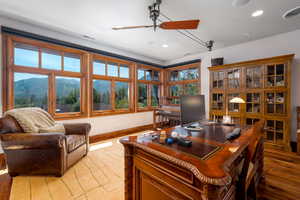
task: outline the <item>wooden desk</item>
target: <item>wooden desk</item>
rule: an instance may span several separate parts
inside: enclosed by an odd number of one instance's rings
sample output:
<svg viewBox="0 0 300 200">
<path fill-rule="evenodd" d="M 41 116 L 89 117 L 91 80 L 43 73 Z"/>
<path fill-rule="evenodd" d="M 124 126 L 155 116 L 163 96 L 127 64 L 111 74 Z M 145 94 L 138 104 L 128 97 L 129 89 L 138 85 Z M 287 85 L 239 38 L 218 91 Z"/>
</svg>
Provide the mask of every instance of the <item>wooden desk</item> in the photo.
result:
<svg viewBox="0 0 300 200">
<path fill-rule="evenodd" d="M 181 147 L 176 144 L 170 145 L 159 143 L 159 139 L 154 139 L 150 136 L 131 136 L 122 138 L 120 141 L 125 147 L 125 200 L 167 200 L 172 199 L 189 200 L 204 200 L 235 199 L 236 189 L 236 181 L 239 174 L 239 167 L 246 156 L 248 143 L 251 136 L 251 129 L 246 129 L 242 131 L 242 135 L 237 139 L 231 142 L 226 141 L 225 136 L 232 131 L 234 127 L 223 126 L 219 125 L 211 125 L 205 127 L 202 132 L 193 132 L 189 138 L 193 142 L 192 147 Z M 170 128 L 166 130 L 169 135 L 175 128 Z M 177 133 L 183 129 L 176 129 Z M 154 133 L 159 135 L 159 132 Z"/>
</svg>

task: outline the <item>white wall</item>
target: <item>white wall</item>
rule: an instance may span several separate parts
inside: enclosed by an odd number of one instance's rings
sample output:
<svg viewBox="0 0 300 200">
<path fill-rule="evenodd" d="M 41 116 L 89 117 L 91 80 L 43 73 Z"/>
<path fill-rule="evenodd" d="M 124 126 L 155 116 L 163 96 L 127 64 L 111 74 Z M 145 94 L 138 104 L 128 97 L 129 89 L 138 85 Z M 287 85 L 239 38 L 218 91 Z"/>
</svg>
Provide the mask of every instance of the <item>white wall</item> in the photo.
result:
<svg viewBox="0 0 300 200">
<path fill-rule="evenodd" d="M 67 123 L 86 122 L 91 124 L 92 128 L 90 135 L 95 135 L 120 130 L 131 128 L 139 126 L 148 125 L 153 123 L 153 112 L 139 112 L 137 113 L 126 114 L 116 115 L 112 115 L 108 116 L 98 117 L 79 119 L 60 121 L 58 122 Z"/>
<path fill-rule="evenodd" d="M 264 58 L 283 55 L 288 54 L 295 54 L 295 57 L 292 68 L 292 92 L 291 90 L 292 98 L 292 130 L 291 137 L 292 141 L 296 141 L 296 106 L 300 106 L 300 39 L 300 30 L 282 34 L 258 40 L 220 49 L 210 52 L 201 53 L 201 54 L 192 55 L 179 59 L 170 61 L 165 64 L 172 64 L 185 61 L 196 59 L 202 59 L 201 68 L 201 90 L 202 94 L 206 95 L 206 110 L 208 115 L 209 107 L 209 71 L 208 69 L 211 65 L 211 58 L 224 57 L 225 64 L 232 63 L 249 60 Z"/>
</svg>

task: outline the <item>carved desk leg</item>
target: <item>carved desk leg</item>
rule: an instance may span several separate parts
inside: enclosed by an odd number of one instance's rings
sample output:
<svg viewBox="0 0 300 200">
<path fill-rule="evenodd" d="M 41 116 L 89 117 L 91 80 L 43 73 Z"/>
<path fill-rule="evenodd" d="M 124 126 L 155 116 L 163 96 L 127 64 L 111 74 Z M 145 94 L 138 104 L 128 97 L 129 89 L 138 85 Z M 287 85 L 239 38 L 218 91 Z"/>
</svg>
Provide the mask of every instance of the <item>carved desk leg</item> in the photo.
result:
<svg viewBox="0 0 300 200">
<path fill-rule="evenodd" d="M 125 145 L 124 147 L 125 157 L 125 193 L 125 200 L 132 200 L 133 198 L 133 162 L 133 148 L 129 146 Z"/>
</svg>

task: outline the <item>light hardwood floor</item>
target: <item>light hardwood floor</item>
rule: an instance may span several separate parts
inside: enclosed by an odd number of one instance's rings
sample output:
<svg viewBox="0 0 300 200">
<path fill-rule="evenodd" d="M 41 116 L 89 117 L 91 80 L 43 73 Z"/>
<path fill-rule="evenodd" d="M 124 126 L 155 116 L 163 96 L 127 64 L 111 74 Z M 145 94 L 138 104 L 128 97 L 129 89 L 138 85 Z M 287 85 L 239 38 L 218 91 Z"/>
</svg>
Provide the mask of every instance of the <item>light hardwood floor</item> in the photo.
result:
<svg viewBox="0 0 300 200">
<path fill-rule="evenodd" d="M 101 200 L 120 200 L 124 199 L 124 170 L 124 158 L 122 145 L 118 143 L 118 139 L 114 139 L 91 145 L 91 150 L 88 156 L 73 167 L 61 178 L 49 177 L 32 177 L 20 176 L 13 179 L 12 188 L 10 198 L 12 200 L 44 200 L 42 199 L 59 200 L 69 199 L 76 200 L 94 199 Z M 261 183 L 259 187 L 259 195 L 261 200 L 300 200 L 300 158 L 297 154 L 270 150 L 265 150 L 265 183 Z M 7 190 L 1 186 L 8 185 L 10 179 L 8 175 L 2 175 L 0 178 L 0 200 L 8 200 L 10 196 L 3 193 L 8 194 Z"/>
</svg>

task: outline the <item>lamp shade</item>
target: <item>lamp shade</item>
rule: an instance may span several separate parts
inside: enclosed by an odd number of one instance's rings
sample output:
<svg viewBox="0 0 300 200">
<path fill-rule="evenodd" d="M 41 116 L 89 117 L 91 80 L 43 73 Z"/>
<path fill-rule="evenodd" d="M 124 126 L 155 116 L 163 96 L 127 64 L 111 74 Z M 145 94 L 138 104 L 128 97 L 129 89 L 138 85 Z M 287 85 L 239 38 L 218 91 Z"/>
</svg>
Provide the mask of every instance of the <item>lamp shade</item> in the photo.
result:
<svg viewBox="0 0 300 200">
<path fill-rule="evenodd" d="M 228 102 L 233 103 L 237 103 L 242 104 L 240 103 L 245 103 L 245 101 L 243 99 L 239 97 L 236 97 L 232 99 Z"/>
</svg>

